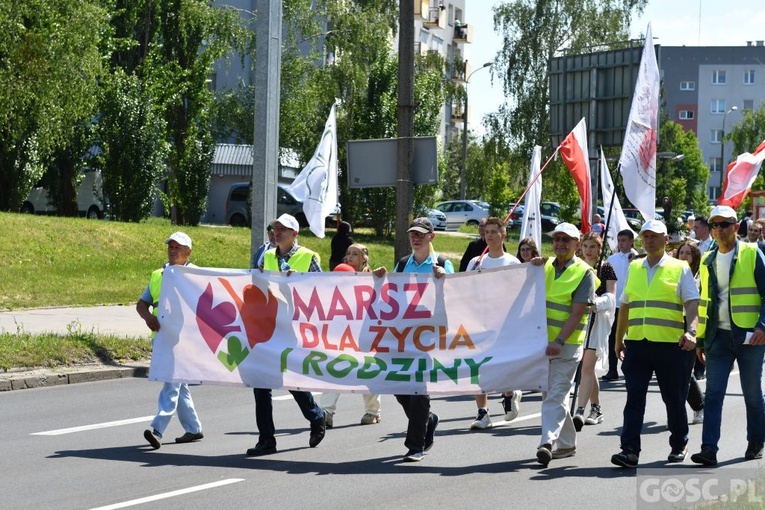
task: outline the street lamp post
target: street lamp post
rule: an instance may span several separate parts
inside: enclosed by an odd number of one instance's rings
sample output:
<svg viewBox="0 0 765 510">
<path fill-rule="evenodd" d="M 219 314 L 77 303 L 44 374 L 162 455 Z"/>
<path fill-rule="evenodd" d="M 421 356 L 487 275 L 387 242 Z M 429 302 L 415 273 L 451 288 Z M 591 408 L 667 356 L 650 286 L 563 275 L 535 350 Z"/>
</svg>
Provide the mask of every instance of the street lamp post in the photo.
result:
<svg viewBox="0 0 765 510">
<path fill-rule="evenodd" d="M 728 114 L 734 111 L 738 110 L 737 106 L 731 106 L 725 113 L 723 119 L 722 126 L 720 144 L 721 142 L 720 159 L 720 185 L 721 187 L 725 177 L 724 174 L 726 166 L 724 156 L 724 145 L 725 129 L 725 125 Z"/>
<path fill-rule="evenodd" d="M 492 65 L 492 62 L 487 62 L 467 76 L 465 80 L 464 92 L 465 92 L 464 102 L 463 123 L 463 137 L 462 158 L 462 162 L 460 174 L 460 200 L 466 200 L 466 168 L 468 137 L 468 86 L 470 77 L 477 72 Z"/>
</svg>

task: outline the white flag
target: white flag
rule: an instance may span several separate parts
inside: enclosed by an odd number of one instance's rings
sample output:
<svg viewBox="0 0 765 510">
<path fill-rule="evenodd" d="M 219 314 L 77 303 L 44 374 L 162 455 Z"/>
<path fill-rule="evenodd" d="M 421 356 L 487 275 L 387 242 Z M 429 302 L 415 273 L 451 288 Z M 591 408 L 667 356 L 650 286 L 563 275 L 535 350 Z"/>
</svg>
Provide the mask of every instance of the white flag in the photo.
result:
<svg viewBox="0 0 765 510">
<path fill-rule="evenodd" d="M 606 237 L 612 252 L 617 252 L 617 236 L 620 231 L 627 229 L 632 230 L 627 221 L 620 203 L 619 199 L 614 192 L 614 186 L 604 154 L 601 147 L 600 164 L 601 187 L 606 218 L 604 220 L 608 226 Z M 613 207 L 611 203 L 612 196 L 614 200 Z"/>
<path fill-rule="evenodd" d="M 540 174 L 541 150 L 541 146 L 535 146 L 533 151 L 530 168 L 530 172 L 528 190 L 525 200 L 524 212 L 522 222 L 520 240 L 530 237 L 533 239 L 537 247 L 541 247 L 541 222 L 540 207 L 542 184 L 542 178 Z M 536 181 L 532 182 L 536 176 Z"/>
<path fill-rule="evenodd" d="M 319 238 L 325 238 L 325 218 L 334 212 L 338 204 L 338 173 L 335 105 L 333 104 L 320 141 L 313 156 L 288 189 L 297 199 L 303 201 L 303 211 L 310 226 L 310 230 Z"/>
<path fill-rule="evenodd" d="M 630 202 L 640 211 L 646 221 L 655 219 L 656 174 L 656 147 L 658 131 L 658 120 L 660 81 L 660 75 L 655 56 L 650 23 L 647 30 L 639 71 L 632 102 L 621 155 L 620 166 L 625 193 Z"/>
</svg>

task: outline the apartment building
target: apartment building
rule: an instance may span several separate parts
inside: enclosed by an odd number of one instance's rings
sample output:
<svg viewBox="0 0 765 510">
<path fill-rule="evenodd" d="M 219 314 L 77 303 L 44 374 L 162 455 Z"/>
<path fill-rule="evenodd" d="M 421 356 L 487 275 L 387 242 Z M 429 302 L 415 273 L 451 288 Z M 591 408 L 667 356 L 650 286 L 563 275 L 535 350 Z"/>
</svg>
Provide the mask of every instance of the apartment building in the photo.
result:
<svg viewBox="0 0 765 510">
<path fill-rule="evenodd" d="M 761 41 L 748 41 L 745 45 L 733 47 L 659 47 L 658 54 L 665 99 L 665 111 L 671 119 L 697 135 L 703 156 L 710 169 L 710 176 L 707 186 L 710 199 L 717 199 L 720 193 L 723 171 L 729 161 L 735 157 L 732 142 L 722 143 L 723 135 L 741 120 L 744 110 L 759 109 L 765 100 L 765 43 Z"/>
</svg>

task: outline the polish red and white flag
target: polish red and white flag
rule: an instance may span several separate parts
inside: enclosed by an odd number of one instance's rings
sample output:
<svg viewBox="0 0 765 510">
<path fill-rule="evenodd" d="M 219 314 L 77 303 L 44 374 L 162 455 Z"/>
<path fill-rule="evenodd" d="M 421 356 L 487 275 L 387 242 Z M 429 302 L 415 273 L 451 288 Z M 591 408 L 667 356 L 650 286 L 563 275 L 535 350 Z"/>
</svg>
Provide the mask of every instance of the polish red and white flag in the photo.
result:
<svg viewBox="0 0 765 510">
<path fill-rule="evenodd" d="M 591 229 L 592 197 L 587 132 L 585 118 L 582 118 L 561 144 L 559 151 L 564 163 L 571 173 L 573 177 L 580 195 L 581 215 L 581 232 L 586 235 Z"/>
<path fill-rule="evenodd" d="M 728 165 L 721 195 L 718 201 L 718 205 L 727 205 L 735 209 L 738 208 L 750 190 L 759 172 L 761 166 L 765 157 L 765 140 L 757 148 L 753 154 L 748 152 L 739 155 L 736 160 Z"/>
</svg>

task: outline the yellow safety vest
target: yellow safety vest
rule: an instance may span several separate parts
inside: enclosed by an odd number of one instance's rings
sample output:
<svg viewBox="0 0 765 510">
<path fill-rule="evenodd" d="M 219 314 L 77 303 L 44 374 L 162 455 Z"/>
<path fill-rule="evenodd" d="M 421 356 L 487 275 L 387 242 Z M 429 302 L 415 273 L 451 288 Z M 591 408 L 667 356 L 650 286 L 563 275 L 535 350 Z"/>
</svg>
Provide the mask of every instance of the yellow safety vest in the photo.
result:
<svg viewBox="0 0 765 510">
<path fill-rule="evenodd" d="M 555 268 L 552 262 L 556 259 L 550 257 L 545 265 L 546 311 L 548 339 L 551 343 L 557 338 L 564 324 L 572 312 L 572 295 L 590 269 L 589 265 L 580 259 L 575 258 L 573 263 L 565 269 L 559 278 L 555 279 Z M 587 313 L 584 313 L 574 333 L 564 340 L 566 344 L 574 344 L 579 345 L 583 344 L 586 335 Z M 600 284 L 596 276 L 596 287 Z"/>
<path fill-rule="evenodd" d="M 738 251 L 729 285 L 729 300 L 731 320 L 737 327 L 748 330 L 753 330 L 758 321 L 762 300 L 757 287 L 754 275 L 758 246 L 754 244 L 738 242 Z M 704 255 L 700 268 L 700 276 L 702 297 L 699 308 L 699 324 L 697 336 L 704 337 L 708 316 L 708 307 L 710 303 L 716 303 L 716 296 L 709 295 L 709 269 L 705 263 L 712 252 L 708 252 Z"/>
<path fill-rule="evenodd" d="M 309 270 L 312 258 L 315 257 L 320 265 L 320 258 L 318 254 L 304 247 L 299 246 L 295 253 L 291 256 L 287 262 L 292 270 L 299 272 L 306 272 Z M 267 251 L 264 257 L 264 270 L 280 271 L 279 259 L 276 255 L 276 248 Z"/>
<path fill-rule="evenodd" d="M 677 259 L 666 257 L 662 266 L 658 267 L 649 286 L 647 272 L 642 260 L 632 262 L 629 267 L 628 280 L 624 291 L 629 299 L 629 325 L 625 340 L 647 340 L 655 342 L 678 342 L 684 332 L 683 303 L 676 293 L 683 269 L 687 267 L 686 263 Z"/>
</svg>

